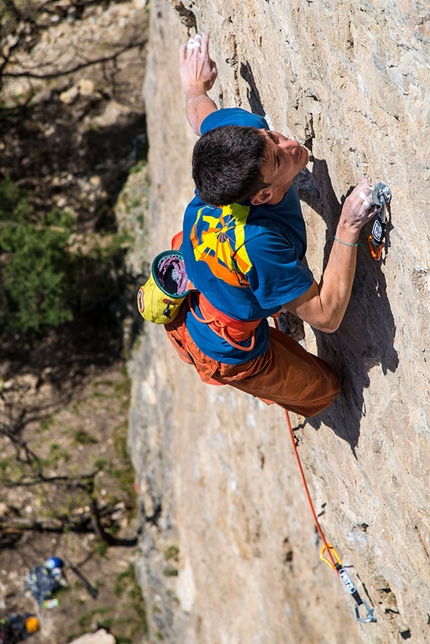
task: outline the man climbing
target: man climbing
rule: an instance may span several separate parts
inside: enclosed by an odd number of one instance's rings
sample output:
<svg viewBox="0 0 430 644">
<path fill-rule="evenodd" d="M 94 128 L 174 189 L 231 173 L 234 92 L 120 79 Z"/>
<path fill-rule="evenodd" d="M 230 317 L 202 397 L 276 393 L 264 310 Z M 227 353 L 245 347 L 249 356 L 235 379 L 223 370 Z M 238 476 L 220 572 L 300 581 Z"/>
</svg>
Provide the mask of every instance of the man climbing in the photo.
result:
<svg viewBox="0 0 430 644">
<path fill-rule="evenodd" d="M 183 360 L 193 364 L 204 382 L 229 385 L 288 410 L 310 417 L 332 404 L 339 391 L 339 383 L 331 367 L 321 359 L 309 353 L 289 336 L 269 326 L 266 318 L 286 309 L 319 330 L 330 333 L 339 327 L 349 302 L 355 272 L 358 237 L 361 229 L 375 214 L 369 195 L 372 189 L 364 177 L 344 202 L 331 253 L 320 284 L 316 283 L 311 272 L 303 262 L 306 250 L 306 230 L 293 179 L 308 163 L 308 151 L 297 142 L 269 129 L 265 119 L 239 108 L 219 109 L 207 94 L 215 82 L 218 70 L 209 55 L 209 34 L 196 36 L 180 49 L 180 75 L 186 98 L 186 114 L 193 131 L 200 136 L 193 153 L 193 176 L 197 190 L 184 215 L 182 248 L 188 277 L 197 290 L 183 307 L 178 318 L 166 326 L 169 337 Z"/>
</svg>

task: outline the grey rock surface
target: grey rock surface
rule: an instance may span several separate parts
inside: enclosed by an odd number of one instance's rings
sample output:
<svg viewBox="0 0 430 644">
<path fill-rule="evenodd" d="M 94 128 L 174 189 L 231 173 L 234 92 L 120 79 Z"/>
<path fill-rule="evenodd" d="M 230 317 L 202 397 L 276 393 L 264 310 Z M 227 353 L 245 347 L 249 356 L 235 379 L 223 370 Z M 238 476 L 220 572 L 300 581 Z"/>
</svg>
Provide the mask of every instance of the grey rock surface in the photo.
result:
<svg viewBox="0 0 430 644">
<path fill-rule="evenodd" d="M 315 506 L 328 539 L 335 545 L 361 595 L 375 607 L 377 624 L 360 624 L 354 619 L 354 604 L 334 572 L 318 560 L 320 545 L 308 509 L 281 410 L 228 388 L 204 386 L 191 368 L 180 362 L 161 329 L 146 324 L 132 363 L 133 383 L 130 442 L 138 478 L 141 527 L 139 576 L 148 602 L 153 640 L 190 644 L 356 644 L 389 644 L 409 639 L 418 644 L 430 641 L 429 504 L 429 322 L 430 258 L 428 205 L 430 168 L 429 127 L 429 10 L 424 3 L 405 0 L 327 3 L 297 0 L 211 0 L 152 0 L 150 48 L 145 89 L 150 147 L 151 192 L 149 198 L 148 245 L 150 256 L 168 247 L 181 224 L 183 211 L 193 192 L 189 163 L 195 138 L 186 121 L 178 71 L 178 49 L 195 30 L 211 32 L 211 46 L 220 74 L 212 95 L 221 107 L 240 106 L 266 114 L 272 127 L 307 144 L 314 158 L 297 182 L 308 230 L 308 262 L 318 280 L 331 245 L 342 199 L 366 172 L 373 184 L 382 179 L 394 193 L 387 245 L 380 264 L 370 257 L 365 240 L 370 230 L 363 230 L 352 299 L 340 329 L 333 335 L 314 334 L 305 324 L 305 344 L 334 365 L 342 380 L 342 395 L 328 411 L 304 424 L 294 418 L 295 432 Z"/>
<path fill-rule="evenodd" d="M 71 644 L 115 644 L 116 640 L 115 640 L 114 636 L 109 633 L 104 629 L 100 629 L 93 633 L 89 633 L 82 636 L 72 641 Z"/>
</svg>

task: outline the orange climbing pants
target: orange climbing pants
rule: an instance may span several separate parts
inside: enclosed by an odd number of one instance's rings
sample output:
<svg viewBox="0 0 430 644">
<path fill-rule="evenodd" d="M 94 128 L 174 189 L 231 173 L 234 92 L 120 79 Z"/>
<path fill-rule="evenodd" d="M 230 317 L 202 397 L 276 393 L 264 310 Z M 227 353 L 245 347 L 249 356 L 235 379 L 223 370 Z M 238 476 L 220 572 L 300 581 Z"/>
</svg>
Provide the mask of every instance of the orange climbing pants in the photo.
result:
<svg viewBox="0 0 430 644">
<path fill-rule="evenodd" d="M 205 355 L 192 340 L 184 322 L 186 307 L 183 306 L 179 316 L 172 322 L 165 326 L 168 336 L 182 360 L 187 363 L 193 364 L 203 382 L 218 385 L 228 385 L 257 397 L 267 404 L 277 404 L 284 409 L 308 417 L 312 417 L 330 405 L 339 393 L 340 388 L 338 380 L 332 368 L 324 360 L 307 352 L 300 344 L 284 333 L 274 328 L 270 328 L 270 344 L 268 350 L 259 357 L 239 365 L 232 365 L 220 362 Z"/>
</svg>

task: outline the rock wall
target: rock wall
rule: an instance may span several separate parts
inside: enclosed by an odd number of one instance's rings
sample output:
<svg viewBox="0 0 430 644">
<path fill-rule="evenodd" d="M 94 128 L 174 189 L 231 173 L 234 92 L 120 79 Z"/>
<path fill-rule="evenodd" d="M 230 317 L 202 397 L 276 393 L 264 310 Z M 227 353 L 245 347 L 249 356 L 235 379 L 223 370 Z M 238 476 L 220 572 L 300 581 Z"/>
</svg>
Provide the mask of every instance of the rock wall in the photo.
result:
<svg viewBox="0 0 430 644">
<path fill-rule="evenodd" d="M 376 608 L 377 624 L 360 624 L 354 619 L 354 604 L 334 572 L 318 560 L 319 544 L 308 509 L 281 411 L 233 390 L 204 386 L 192 369 L 180 362 L 161 329 L 146 324 L 131 366 L 134 381 L 130 439 L 140 492 L 141 552 L 139 575 L 148 603 L 152 640 L 189 644 L 335 644 L 387 644 L 409 639 L 416 644 L 430 641 L 429 504 L 429 369 L 428 365 L 430 265 L 428 212 L 430 167 L 429 130 L 429 9 L 424 3 L 409 0 L 322 2 L 318 0 L 210 0 L 152 0 L 150 49 L 145 89 L 150 147 L 151 192 L 148 219 L 150 256 L 169 246 L 171 235 L 180 228 L 183 211 L 193 192 L 189 163 L 195 138 L 186 122 L 178 72 L 178 48 L 195 30 L 212 32 L 211 50 L 220 71 L 212 96 L 223 107 L 238 105 L 266 115 L 272 127 L 305 143 L 315 159 L 297 180 L 309 235 L 308 261 L 318 280 L 331 246 L 343 196 L 366 172 L 373 183 L 383 179 L 393 190 L 392 215 L 384 258 L 379 264 L 370 257 L 365 241 L 370 230 L 363 230 L 352 300 L 340 329 L 333 335 L 314 334 L 306 325 L 306 346 L 332 362 L 342 379 L 342 394 L 330 409 L 309 422 L 299 424 L 295 433 L 316 508 L 327 536 L 341 556 L 360 592 Z"/>
</svg>

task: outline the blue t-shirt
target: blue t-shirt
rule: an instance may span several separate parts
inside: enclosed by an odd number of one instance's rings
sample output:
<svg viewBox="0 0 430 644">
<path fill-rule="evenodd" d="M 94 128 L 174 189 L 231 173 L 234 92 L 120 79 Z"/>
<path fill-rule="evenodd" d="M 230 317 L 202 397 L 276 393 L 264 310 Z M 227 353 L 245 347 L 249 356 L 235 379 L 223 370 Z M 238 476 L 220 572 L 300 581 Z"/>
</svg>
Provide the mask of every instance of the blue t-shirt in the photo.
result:
<svg viewBox="0 0 430 644">
<path fill-rule="evenodd" d="M 200 130 L 202 135 L 208 131 L 219 127 L 232 125 L 249 127 L 251 126 L 260 129 L 269 129 L 267 122 L 262 116 L 248 112 L 241 108 L 225 108 L 213 112 L 206 117 L 202 123 Z"/>
<path fill-rule="evenodd" d="M 257 329 L 255 345 L 252 351 L 243 351 L 233 346 L 213 332 L 208 326 L 197 321 L 189 310 L 186 316 L 186 324 L 191 336 L 201 351 L 212 358 L 228 364 L 239 364 L 262 355 L 269 346 L 269 328 L 265 318 L 279 311 L 282 305 L 300 296 L 310 288 L 313 282 L 313 274 L 302 262 L 306 249 L 306 230 L 297 193 L 293 185 L 278 204 L 272 205 L 253 206 L 249 201 L 220 208 L 208 205 L 202 202 L 197 192 L 185 212 L 183 226 L 183 250 L 187 275 L 197 289 L 204 294 L 212 305 L 230 317 L 240 320 L 262 320 Z M 203 122 L 201 128 L 202 134 L 216 127 L 228 125 L 242 125 L 268 129 L 266 121 L 261 117 L 238 108 L 232 108 L 213 112 Z M 245 347 L 250 346 L 250 339 L 241 344 Z"/>
</svg>

